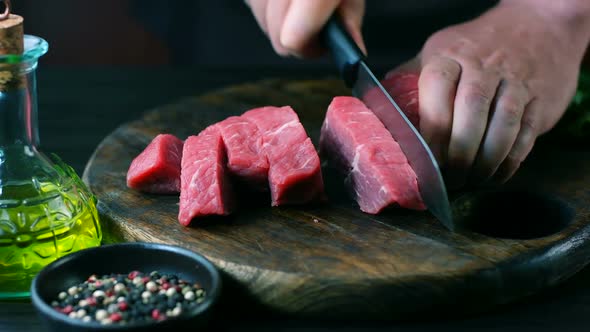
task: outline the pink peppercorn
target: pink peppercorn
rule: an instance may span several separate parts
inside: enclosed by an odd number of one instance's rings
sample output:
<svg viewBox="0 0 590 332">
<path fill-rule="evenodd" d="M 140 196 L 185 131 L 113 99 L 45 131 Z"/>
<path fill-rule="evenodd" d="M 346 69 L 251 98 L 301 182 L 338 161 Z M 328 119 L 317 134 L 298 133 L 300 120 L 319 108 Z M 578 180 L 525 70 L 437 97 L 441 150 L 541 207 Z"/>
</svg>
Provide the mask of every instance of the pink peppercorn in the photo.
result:
<svg viewBox="0 0 590 332">
<path fill-rule="evenodd" d="M 122 319 L 122 315 L 119 313 L 112 313 L 109 317 L 109 319 L 113 322 L 117 322 L 121 320 Z"/>
<path fill-rule="evenodd" d="M 151 315 L 154 320 L 161 320 L 165 318 L 160 312 L 158 309 L 154 309 Z"/>
<path fill-rule="evenodd" d="M 126 311 L 128 308 L 128 304 L 125 302 L 119 302 L 118 305 L 119 310 L 124 311 Z"/>
</svg>

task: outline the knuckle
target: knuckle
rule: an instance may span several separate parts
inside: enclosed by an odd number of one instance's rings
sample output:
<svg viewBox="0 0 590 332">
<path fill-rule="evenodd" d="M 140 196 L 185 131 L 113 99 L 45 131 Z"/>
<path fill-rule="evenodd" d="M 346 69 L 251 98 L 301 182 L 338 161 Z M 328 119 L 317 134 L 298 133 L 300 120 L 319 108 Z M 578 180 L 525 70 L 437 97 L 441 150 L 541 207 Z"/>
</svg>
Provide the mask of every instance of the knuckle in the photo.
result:
<svg viewBox="0 0 590 332">
<path fill-rule="evenodd" d="M 533 133 L 537 133 L 539 129 L 539 125 L 537 121 L 531 116 L 524 116 L 522 119 L 521 124 L 521 128 L 525 130 L 528 130 Z"/>
<path fill-rule="evenodd" d="M 524 109 L 519 103 L 512 99 L 506 99 L 498 105 L 498 110 L 501 114 L 503 118 L 505 123 L 511 126 L 518 125 L 521 121 L 522 116 Z"/>
<path fill-rule="evenodd" d="M 478 111 L 483 113 L 487 113 L 488 108 L 491 103 L 492 98 L 490 94 L 484 85 L 480 83 L 469 83 L 465 89 L 464 96 L 466 106 L 474 111 Z"/>
<path fill-rule="evenodd" d="M 425 67 L 421 77 L 423 74 L 425 79 L 435 81 L 440 81 L 449 83 L 454 84 L 457 82 L 460 69 L 457 64 L 449 60 L 439 64 Z"/>
</svg>

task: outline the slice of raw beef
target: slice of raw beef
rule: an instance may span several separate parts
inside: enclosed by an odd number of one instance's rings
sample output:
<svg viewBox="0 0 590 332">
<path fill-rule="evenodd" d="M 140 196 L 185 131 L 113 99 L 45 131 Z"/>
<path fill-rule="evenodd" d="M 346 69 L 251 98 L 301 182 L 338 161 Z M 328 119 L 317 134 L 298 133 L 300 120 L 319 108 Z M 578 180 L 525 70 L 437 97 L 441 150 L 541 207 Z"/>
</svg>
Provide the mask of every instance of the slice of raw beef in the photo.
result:
<svg viewBox="0 0 590 332">
<path fill-rule="evenodd" d="M 227 160 L 224 146 L 219 128 L 214 125 L 205 129 L 197 136 L 191 136 L 186 139 L 183 150 L 181 174 L 181 188 L 178 220 L 183 225 L 188 226 L 195 217 L 214 215 L 227 215 L 231 213 L 235 204 L 234 194 L 227 170 Z"/>
<path fill-rule="evenodd" d="M 268 175 L 269 165 L 266 157 L 262 151 L 262 136 L 256 125 L 242 117 L 232 116 L 216 124 L 220 130 L 223 141 L 226 149 L 228 160 L 228 169 L 235 177 L 241 180 L 253 189 L 258 190 L 268 190 Z"/>
<path fill-rule="evenodd" d="M 127 173 L 126 183 L 128 187 L 148 193 L 161 194 L 171 194 L 180 192 L 180 184 L 181 162 L 183 145 L 183 141 L 170 134 L 158 134 L 148 145 L 131 163 Z"/>
<path fill-rule="evenodd" d="M 418 99 L 419 95 L 418 88 L 419 74 L 411 72 L 389 72 L 381 82 L 386 91 L 391 95 L 400 108 L 416 128 L 419 128 L 419 104 Z"/>
<path fill-rule="evenodd" d="M 263 140 L 263 151 L 269 163 L 268 179 L 271 193 L 271 205 L 275 206 L 287 204 L 302 204 L 317 200 L 325 200 L 323 181 L 318 153 L 293 109 L 289 106 L 281 107 L 268 106 L 251 110 L 243 114 L 242 118 L 246 119 L 256 125 L 262 134 Z"/>
<path fill-rule="evenodd" d="M 361 210 L 371 214 L 377 214 L 387 207 L 397 203 L 402 207 L 420 210 L 426 209 L 419 194 L 416 176 L 400 147 L 377 117 L 359 99 L 352 97 L 336 97 L 330 104 L 321 130 L 320 145 L 321 154 L 327 156 L 335 162 L 337 167 L 346 172 L 347 180 L 354 191 L 356 200 Z"/>
</svg>

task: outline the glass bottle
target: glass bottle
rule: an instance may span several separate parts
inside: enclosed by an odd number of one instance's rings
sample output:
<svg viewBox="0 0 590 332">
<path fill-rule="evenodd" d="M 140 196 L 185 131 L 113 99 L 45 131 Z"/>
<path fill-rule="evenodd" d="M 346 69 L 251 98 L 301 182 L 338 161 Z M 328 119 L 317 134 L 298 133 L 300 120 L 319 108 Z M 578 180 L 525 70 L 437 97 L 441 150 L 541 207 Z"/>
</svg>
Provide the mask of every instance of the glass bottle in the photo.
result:
<svg viewBox="0 0 590 332">
<path fill-rule="evenodd" d="M 24 53 L 20 55 L 0 55 L 0 299 L 26 298 L 33 278 L 43 267 L 58 258 L 81 249 L 100 245 L 102 235 L 94 197 L 72 168 L 65 164 L 55 155 L 49 157 L 38 149 L 39 139 L 37 124 L 37 95 L 35 74 L 39 58 L 47 52 L 48 46 L 46 41 L 36 36 L 24 35 Z"/>
</svg>

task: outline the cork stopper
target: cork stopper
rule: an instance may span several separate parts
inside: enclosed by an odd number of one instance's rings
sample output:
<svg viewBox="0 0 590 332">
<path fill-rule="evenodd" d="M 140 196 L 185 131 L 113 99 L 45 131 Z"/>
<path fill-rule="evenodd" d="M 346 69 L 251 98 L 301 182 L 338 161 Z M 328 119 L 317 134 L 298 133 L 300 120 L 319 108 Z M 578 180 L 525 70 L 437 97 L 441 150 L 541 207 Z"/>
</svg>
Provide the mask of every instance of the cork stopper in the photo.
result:
<svg viewBox="0 0 590 332">
<path fill-rule="evenodd" d="M 11 7 L 10 0 L 1 0 L 5 5 L 5 10 L 0 16 L 0 56 L 7 55 L 21 55 L 24 51 L 24 37 L 23 18 L 17 15 L 11 14 Z M 0 91 L 6 91 L 12 88 L 18 88 L 22 87 L 24 83 L 19 74 L 17 66 L 2 64 L 0 62 Z"/>
<path fill-rule="evenodd" d="M 17 15 L 8 13 L 4 19 L 0 18 L 0 55 L 13 54 L 22 54 L 24 50 L 24 39 L 23 18 Z"/>
</svg>

